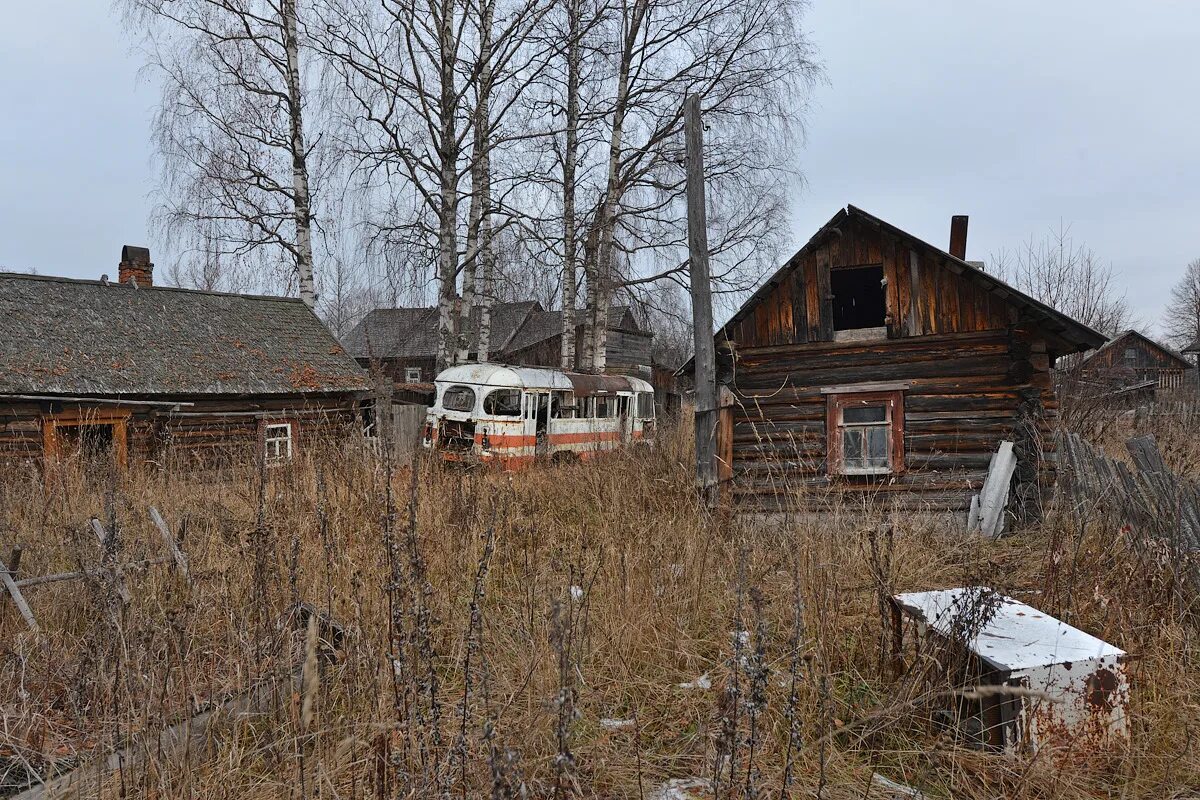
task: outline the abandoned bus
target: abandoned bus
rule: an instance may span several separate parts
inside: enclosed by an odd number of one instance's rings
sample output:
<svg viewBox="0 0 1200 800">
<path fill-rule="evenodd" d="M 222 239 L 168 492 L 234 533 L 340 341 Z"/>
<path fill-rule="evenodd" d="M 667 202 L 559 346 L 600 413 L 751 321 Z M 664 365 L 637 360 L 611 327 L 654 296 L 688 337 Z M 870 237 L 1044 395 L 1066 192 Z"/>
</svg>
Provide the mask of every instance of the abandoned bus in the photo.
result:
<svg viewBox="0 0 1200 800">
<path fill-rule="evenodd" d="M 495 462 L 506 468 L 521 466 L 538 458 L 561 460 L 583 459 L 633 443 L 650 442 L 654 435 L 654 393 L 649 383 L 634 377 L 570 373 L 552 369 L 483 363 L 454 366 L 443 371 L 435 378 L 436 400 L 428 413 L 423 435 L 425 446 L 450 461 Z"/>
</svg>

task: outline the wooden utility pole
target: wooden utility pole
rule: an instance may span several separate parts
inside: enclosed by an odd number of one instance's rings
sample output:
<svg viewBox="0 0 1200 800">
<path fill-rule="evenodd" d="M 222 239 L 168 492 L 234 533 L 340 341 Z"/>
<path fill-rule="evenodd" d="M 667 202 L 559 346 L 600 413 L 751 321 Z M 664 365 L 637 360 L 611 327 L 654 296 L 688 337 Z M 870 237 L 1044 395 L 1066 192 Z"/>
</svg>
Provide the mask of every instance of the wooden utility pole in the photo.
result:
<svg viewBox="0 0 1200 800">
<path fill-rule="evenodd" d="M 698 488 L 706 492 L 717 484 L 716 455 L 716 434 L 717 412 L 716 373 L 706 216 L 703 152 L 703 133 L 699 96 L 691 93 L 685 101 L 686 168 L 688 220 L 689 264 L 694 337 L 695 421 L 696 479 Z"/>
</svg>

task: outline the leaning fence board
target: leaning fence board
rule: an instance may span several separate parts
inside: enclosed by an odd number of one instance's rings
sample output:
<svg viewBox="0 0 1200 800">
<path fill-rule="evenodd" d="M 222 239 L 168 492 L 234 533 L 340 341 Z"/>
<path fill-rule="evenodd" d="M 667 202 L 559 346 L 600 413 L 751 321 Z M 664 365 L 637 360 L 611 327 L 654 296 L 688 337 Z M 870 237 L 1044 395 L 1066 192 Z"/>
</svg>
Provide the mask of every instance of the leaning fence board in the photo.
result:
<svg viewBox="0 0 1200 800">
<path fill-rule="evenodd" d="M 150 506 L 149 511 L 150 517 L 159 531 L 180 573 L 185 580 L 189 580 L 189 561 L 185 552 L 179 547 L 174 536 L 156 507 Z"/>
<path fill-rule="evenodd" d="M 12 600 L 32 632 L 39 633 L 40 629 L 30 607 L 24 597 L 8 566 L 0 560 L 0 579 Z"/>
<path fill-rule="evenodd" d="M 1013 450 L 1013 441 L 1003 441 L 992 458 L 988 474 L 979 496 L 978 511 L 978 529 L 981 534 L 991 537 L 999 536 L 1003 532 L 1005 508 L 1008 502 L 1009 492 L 1016 466 L 1016 460 Z"/>
</svg>

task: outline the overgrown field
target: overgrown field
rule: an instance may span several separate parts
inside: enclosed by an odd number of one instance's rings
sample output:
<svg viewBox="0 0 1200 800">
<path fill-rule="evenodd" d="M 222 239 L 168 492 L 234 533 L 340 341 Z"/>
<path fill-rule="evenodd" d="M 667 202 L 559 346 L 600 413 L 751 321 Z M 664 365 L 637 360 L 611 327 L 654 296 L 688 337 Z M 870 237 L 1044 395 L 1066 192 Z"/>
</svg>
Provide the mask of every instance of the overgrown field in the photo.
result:
<svg viewBox="0 0 1200 800">
<path fill-rule="evenodd" d="M 397 468 L 363 449 L 328 449 L 286 467 L 215 476 L 141 474 L 113 483 L 66 471 L 51 482 L 9 475 L 0 488 L 0 558 L 18 541 L 25 546 L 20 577 L 98 567 L 102 558 L 90 517 L 119 532 L 121 563 L 162 556 L 167 551 L 147 512 L 154 505 L 182 540 L 190 560 L 190 581 L 166 565 L 127 571 L 128 605 L 105 575 L 26 590 L 42 634 L 33 634 L 6 598 L 0 607 L 0 764 L 9 788 L 132 743 L 139 756 L 86 791 L 88 797 L 650 797 L 666 778 L 716 779 L 720 796 L 865 797 L 873 771 L 954 798 L 1172 797 L 1200 784 L 1196 745 L 1200 676 L 1193 625 L 1158 573 L 1140 566 L 1111 522 L 1054 514 L 1046 525 L 996 543 L 967 536 L 949 520 L 849 507 L 835 517 L 751 523 L 713 517 L 691 491 L 686 429 L 652 452 L 514 474 Z M 1132 652 L 1131 743 L 1111 752 L 1012 758 L 971 749 L 929 721 L 950 688 L 935 664 L 920 663 L 895 676 L 881 598 L 887 593 L 981 583 L 993 585 Z M 226 715 L 210 726 L 204 745 L 165 754 L 146 737 L 256 686 L 257 714 Z M 345 633 L 301 622 L 297 602 L 326 610 Z"/>
</svg>

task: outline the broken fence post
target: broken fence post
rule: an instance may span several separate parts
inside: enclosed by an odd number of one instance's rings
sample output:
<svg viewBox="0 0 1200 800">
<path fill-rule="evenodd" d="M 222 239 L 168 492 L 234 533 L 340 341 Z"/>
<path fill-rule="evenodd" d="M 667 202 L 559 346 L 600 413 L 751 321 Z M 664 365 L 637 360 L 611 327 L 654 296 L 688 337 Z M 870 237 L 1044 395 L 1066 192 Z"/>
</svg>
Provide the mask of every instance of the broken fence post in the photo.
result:
<svg viewBox="0 0 1200 800">
<path fill-rule="evenodd" d="M 40 633 L 40 629 L 32 612 L 14 578 L 13 572 L 4 563 L 0 561 L 0 579 L 11 598 L 29 627 L 34 633 Z"/>
<path fill-rule="evenodd" d="M 123 605 L 128 605 L 132 598 L 124 580 L 124 570 L 117 562 L 116 543 L 111 532 L 107 531 L 98 519 L 94 517 L 90 521 L 90 525 L 98 537 L 102 547 L 102 565 L 111 583 L 112 588 Z"/>
<path fill-rule="evenodd" d="M 182 550 L 157 508 L 151 505 L 149 512 L 152 520 L 159 531 L 179 571 L 185 580 L 190 582 L 189 561 L 187 554 Z"/>
</svg>

